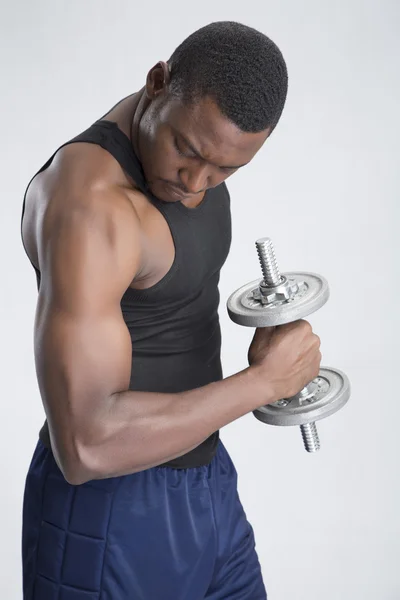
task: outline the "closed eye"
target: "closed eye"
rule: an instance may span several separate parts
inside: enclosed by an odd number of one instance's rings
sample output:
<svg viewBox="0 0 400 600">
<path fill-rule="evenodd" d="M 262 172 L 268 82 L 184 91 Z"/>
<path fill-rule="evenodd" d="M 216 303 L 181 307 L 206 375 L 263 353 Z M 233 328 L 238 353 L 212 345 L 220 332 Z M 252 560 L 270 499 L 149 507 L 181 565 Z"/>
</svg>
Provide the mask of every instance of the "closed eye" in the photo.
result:
<svg viewBox="0 0 400 600">
<path fill-rule="evenodd" d="M 187 157 L 194 157 L 190 155 L 189 155 L 181 150 L 181 149 L 178 144 L 177 138 L 175 136 L 173 140 L 175 148 L 179 155 Z"/>
<path fill-rule="evenodd" d="M 237 168 L 233 167 L 219 167 L 222 172 L 230 174 L 237 170 Z"/>
<path fill-rule="evenodd" d="M 196 152 L 192 151 L 189 149 L 185 152 L 181 149 L 178 143 L 178 139 L 175 135 L 173 138 L 173 143 L 176 150 L 179 155 L 188 158 L 198 158 L 202 160 L 203 160 Z M 227 174 L 231 174 L 241 167 L 216 167 L 222 172 Z"/>
</svg>

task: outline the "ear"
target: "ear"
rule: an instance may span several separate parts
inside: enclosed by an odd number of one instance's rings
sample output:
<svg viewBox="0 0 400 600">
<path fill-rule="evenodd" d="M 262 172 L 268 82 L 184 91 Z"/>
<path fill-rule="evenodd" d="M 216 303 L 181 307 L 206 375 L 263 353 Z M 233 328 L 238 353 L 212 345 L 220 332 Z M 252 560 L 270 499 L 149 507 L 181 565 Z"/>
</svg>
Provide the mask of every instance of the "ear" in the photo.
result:
<svg viewBox="0 0 400 600">
<path fill-rule="evenodd" d="M 147 76 L 146 83 L 146 94 L 149 99 L 153 100 L 160 96 L 165 94 L 168 92 L 168 88 L 170 81 L 170 72 L 169 67 L 167 63 L 160 60 L 149 72 Z"/>
</svg>

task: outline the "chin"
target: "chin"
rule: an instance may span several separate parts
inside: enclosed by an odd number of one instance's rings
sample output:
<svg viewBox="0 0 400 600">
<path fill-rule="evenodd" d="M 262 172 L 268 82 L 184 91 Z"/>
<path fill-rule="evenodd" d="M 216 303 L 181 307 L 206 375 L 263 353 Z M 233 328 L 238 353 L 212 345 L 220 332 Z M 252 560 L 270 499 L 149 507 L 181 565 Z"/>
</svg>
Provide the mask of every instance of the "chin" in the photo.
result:
<svg viewBox="0 0 400 600">
<path fill-rule="evenodd" d="M 155 183 L 149 184 L 149 188 L 154 196 L 163 201 L 173 203 L 178 202 L 182 202 L 189 197 L 178 190 L 176 190 L 168 184 L 162 181 L 156 181 Z"/>
<path fill-rule="evenodd" d="M 149 186 L 149 188 L 153 196 L 162 201 L 165 202 L 173 203 L 179 201 L 178 199 L 169 194 L 165 191 L 159 186 Z"/>
</svg>

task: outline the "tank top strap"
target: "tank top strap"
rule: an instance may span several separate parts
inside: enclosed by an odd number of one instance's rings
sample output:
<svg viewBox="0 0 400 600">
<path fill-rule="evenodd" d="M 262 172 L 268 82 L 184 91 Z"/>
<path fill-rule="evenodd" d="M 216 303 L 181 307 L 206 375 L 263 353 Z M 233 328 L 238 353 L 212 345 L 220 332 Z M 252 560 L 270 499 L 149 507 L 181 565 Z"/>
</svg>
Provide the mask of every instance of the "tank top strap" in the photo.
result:
<svg viewBox="0 0 400 600">
<path fill-rule="evenodd" d="M 139 189 L 148 196 L 149 191 L 147 185 L 141 163 L 135 153 L 131 142 L 125 133 L 118 127 L 117 123 L 103 119 L 95 122 L 89 128 L 73 138 L 69 143 L 78 142 L 94 143 L 100 146 L 111 154 L 119 163 L 125 172 L 132 178 Z"/>
</svg>

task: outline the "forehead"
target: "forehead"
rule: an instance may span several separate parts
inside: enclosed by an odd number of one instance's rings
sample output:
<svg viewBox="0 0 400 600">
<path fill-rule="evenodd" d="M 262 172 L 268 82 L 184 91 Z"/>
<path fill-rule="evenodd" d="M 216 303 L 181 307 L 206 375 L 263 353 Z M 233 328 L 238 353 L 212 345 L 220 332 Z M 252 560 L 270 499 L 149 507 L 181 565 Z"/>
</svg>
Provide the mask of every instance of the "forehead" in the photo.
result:
<svg viewBox="0 0 400 600">
<path fill-rule="evenodd" d="M 187 106 L 178 98 L 173 97 L 169 99 L 165 106 L 166 110 L 165 116 L 167 124 L 176 132 L 189 139 L 205 157 L 221 159 L 225 164 L 229 164 L 229 158 L 235 159 L 230 164 L 237 164 L 237 157 L 242 157 L 242 162 L 248 162 L 261 147 L 268 136 L 268 131 L 257 133 L 248 133 L 241 130 L 222 114 L 214 100 L 208 97 L 200 99 Z"/>
</svg>

